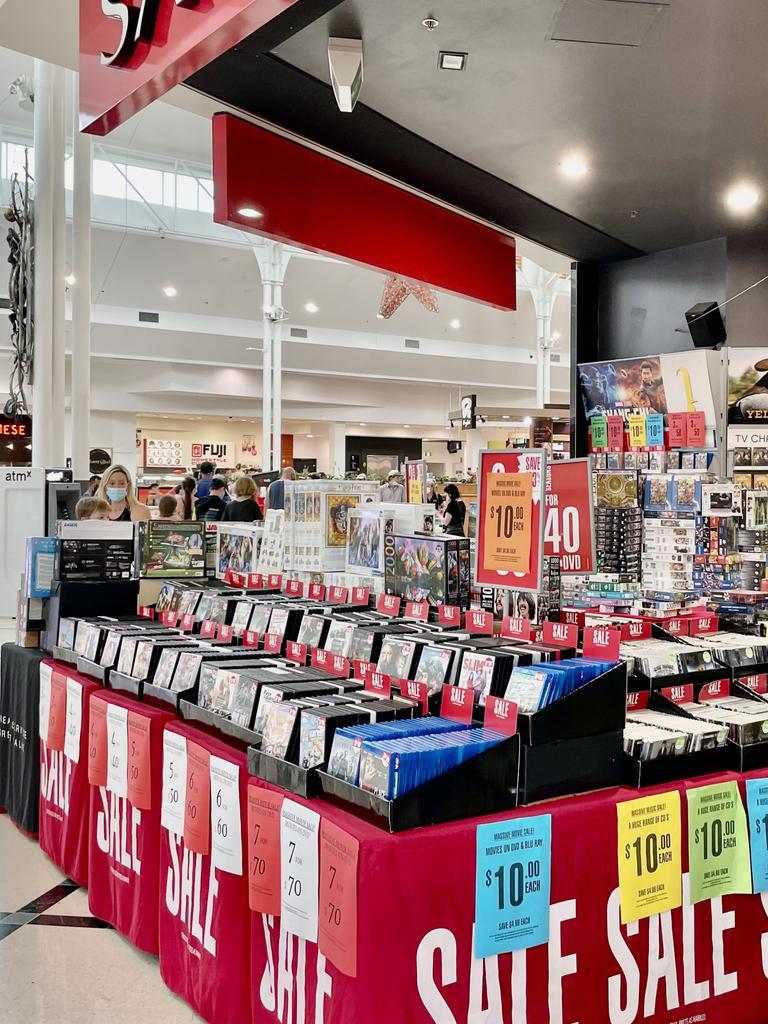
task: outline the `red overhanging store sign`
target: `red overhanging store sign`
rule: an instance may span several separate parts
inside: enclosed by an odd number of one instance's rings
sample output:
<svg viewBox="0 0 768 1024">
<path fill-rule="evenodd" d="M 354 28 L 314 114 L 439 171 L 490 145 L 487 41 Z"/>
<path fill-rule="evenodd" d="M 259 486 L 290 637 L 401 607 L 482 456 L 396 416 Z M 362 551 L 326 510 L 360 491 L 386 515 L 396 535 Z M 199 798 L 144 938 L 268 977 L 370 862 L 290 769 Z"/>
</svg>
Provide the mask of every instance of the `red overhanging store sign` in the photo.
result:
<svg viewBox="0 0 768 1024">
<path fill-rule="evenodd" d="M 80 0 L 80 122 L 82 131 L 104 136 L 139 111 L 293 5 L 295 0 L 125 0 Z"/>
<path fill-rule="evenodd" d="M 506 310 L 516 309 L 515 238 L 355 167 L 230 114 L 216 114 L 213 120 L 213 167 L 216 222 L 392 273 Z"/>
</svg>

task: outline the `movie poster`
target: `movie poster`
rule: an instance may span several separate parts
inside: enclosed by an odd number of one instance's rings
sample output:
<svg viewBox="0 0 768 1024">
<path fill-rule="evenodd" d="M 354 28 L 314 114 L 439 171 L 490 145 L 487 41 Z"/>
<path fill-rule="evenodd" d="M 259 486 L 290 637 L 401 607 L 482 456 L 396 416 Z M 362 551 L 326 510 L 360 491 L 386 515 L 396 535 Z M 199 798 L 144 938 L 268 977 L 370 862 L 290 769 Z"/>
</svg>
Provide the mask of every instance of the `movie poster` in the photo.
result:
<svg viewBox="0 0 768 1024">
<path fill-rule="evenodd" d="M 728 424 L 752 424 L 768 426 L 768 349 L 752 348 L 728 348 Z"/>
<path fill-rule="evenodd" d="M 327 505 L 326 538 L 327 545 L 331 547 L 345 547 L 347 538 L 348 513 L 350 509 L 358 505 L 360 500 L 358 495 L 346 494 L 327 494 L 326 499 Z"/>
</svg>

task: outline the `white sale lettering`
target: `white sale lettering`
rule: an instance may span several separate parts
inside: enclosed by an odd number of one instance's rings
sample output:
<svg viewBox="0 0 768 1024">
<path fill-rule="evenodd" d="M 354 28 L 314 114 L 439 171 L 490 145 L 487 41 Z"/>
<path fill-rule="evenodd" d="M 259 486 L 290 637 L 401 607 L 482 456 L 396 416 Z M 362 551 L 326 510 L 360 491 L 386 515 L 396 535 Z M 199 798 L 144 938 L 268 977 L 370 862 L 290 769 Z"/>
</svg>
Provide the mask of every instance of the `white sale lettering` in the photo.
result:
<svg viewBox="0 0 768 1024">
<path fill-rule="evenodd" d="M 192 853 L 184 847 L 180 861 L 179 856 L 180 839 L 172 833 L 167 832 L 171 862 L 167 875 L 165 893 L 166 908 L 172 916 L 178 917 L 207 953 L 215 958 L 217 947 L 216 940 L 212 933 L 213 910 L 219 887 L 216 869 L 212 865 L 210 857 L 205 858 L 207 869 L 207 880 L 203 876 L 203 855 Z M 204 925 L 201 920 L 201 890 L 203 881 L 207 882 L 207 894 Z"/>
<path fill-rule="evenodd" d="M 325 1024 L 326 1003 L 332 997 L 333 983 L 327 968 L 326 957 L 318 952 L 316 944 L 309 943 L 281 928 L 275 937 L 275 920 L 272 916 L 261 915 L 266 954 L 266 960 L 258 991 L 261 1004 L 265 1010 L 276 1014 L 280 1024 L 307 1024 L 306 1000 L 311 1000 L 312 994 L 307 981 L 307 955 L 317 955 L 313 1024 Z M 274 944 L 277 940 L 277 978 L 275 974 Z"/>
<path fill-rule="evenodd" d="M 43 744 L 43 758 L 40 771 L 40 792 L 44 801 L 53 805 L 62 811 L 64 815 L 69 815 L 72 764 L 62 751 L 51 751 Z"/>
<path fill-rule="evenodd" d="M 96 833 L 97 844 L 100 850 L 118 864 L 134 872 L 137 877 L 141 875 L 141 862 L 138 851 L 138 835 L 141 822 L 141 811 L 133 807 L 128 800 L 114 795 L 104 787 L 98 787 L 102 808 L 97 812 Z"/>
</svg>

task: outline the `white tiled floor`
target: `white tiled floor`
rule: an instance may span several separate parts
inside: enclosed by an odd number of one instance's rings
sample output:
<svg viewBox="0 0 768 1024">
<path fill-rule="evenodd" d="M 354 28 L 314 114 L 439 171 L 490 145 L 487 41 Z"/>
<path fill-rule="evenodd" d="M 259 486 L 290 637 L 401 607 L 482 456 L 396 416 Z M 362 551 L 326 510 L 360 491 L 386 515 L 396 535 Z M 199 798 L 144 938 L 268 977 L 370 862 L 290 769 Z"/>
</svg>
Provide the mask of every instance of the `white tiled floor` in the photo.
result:
<svg viewBox="0 0 768 1024">
<path fill-rule="evenodd" d="M 155 1024 L 193 1024 L 201 1019 L 163 986 L 156 958 L 141 954 L 113 930 L 100 928 L 24 925 L 11 933 L 2 926 L 7 917 L 61 883 L 65 879 L 42 852 L 36 842 L 20 834 L 7 815 L 0 815 L 0 1023 L 7 1024 L 135 1024 L 139 1021 Z M 89 917 L 86 892 L 77 889 L 60 900 L 47 913 L 75 917 Z"/>
</svg>

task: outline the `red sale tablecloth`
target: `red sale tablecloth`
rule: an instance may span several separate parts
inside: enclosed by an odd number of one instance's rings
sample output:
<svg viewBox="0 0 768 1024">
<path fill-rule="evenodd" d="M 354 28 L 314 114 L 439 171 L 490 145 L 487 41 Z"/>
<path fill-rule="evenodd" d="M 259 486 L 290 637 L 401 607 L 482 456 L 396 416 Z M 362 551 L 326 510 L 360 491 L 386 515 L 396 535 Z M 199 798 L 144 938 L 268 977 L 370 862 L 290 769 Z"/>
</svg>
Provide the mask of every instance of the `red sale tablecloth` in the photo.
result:
<svg viewBox="0 0 768 1024">
<path fill-rule="evenodd" d="M 164 982 L 210 1024 L 242 1024 L 251 1018 L 251 1001 L 249 963 L 250 916 L 246 873 L 244 813 L 247 777 L 246 755 L 182 722 L 172 722 L 165 730 L 184 737 L 209 753 L 237 766 L 239 770 L 243 874 L 238 875 L 213 866 L 210 848 L 207 854 L 193 852 L 187 848 L 183 838 L 162 827 L 160 842 L 160 893 L 159 938 L 160 969 Z"/>
<path fill-rule="evenodd" d="M 100 688 L 98 684 L 80 675 L 70 666 L 63 663 L 47 660 L 42 663 L 53 669 L 53 685 L 66 687 L 66 681 L 71 680 L 80 691 L 80 715 L 79 760 L 75 761 L 59 749 L 52 749 L 40 738 L 40 795 L 39 842 L 42 849 L 65 874 L 82 886 L 88 886 L 88 828 L 89 818 L 88 743 L 89 697 Z"/>
<path fill-rule="evenodd" d="M 156 955 L 158 951 L 158 915 L 160 867 L 160 817 L 162 778 L 162 736 L 165 725 L 176 717 L 172 713 L 149 707 L 128 696 L 103 689 L 92 695 L 91 700 L 126 708 L 132 716 L 138 716 L 146 723 L 149 739 L 148 767 L 150 772 L 149 799 L 141 801 L 144 806 L 140 809 L 129 799 L 115 795 L 104 786 L 90 785 L 90 859 L 88 897 L 90 910 L 97 917 L 108 922 L 140 949 Z"/>
<path fill-rule="evenodd" d="M 522 1024 L 699 1024 L 765 1024 L 768 988 L 768 895 L 717 898 L 621 927 L 619 915 L 616 803 L 640 795 L 624 788 L 537 805 L 482 821 L 547 813 L 552 815 L 552 882 L 549 945 L 475 961 L 472 954 L 476 819 L 391 836 L 320 800 L 302 802 L 359 840 L 358 929 L 358 977 L 346 977 L 312 944 L 285 933 L 278 918 L 254 913 L 252 932 L 253 1024 L 308 1020 L 334 1024 Z M 685 789 L 716 781 L 744 778 L 732 773 L 657 788 L 658 793 L 676 788 L 683 794 L 683 865 L 687 868 Z"/>
</svg>

